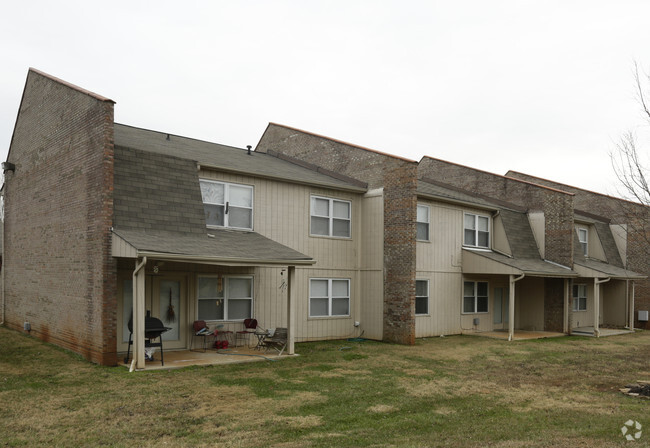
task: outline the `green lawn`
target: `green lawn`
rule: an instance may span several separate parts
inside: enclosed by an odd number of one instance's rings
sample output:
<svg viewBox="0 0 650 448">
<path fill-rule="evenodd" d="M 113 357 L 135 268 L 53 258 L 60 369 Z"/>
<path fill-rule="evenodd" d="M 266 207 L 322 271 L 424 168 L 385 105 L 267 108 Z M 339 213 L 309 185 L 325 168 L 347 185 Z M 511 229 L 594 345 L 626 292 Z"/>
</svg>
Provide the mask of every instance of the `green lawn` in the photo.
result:
<svg viewBox="0 0 650 448">
<path fill-rule="evenodd" d="M 338 341 L 298 344 L 296 350 L 301 356 L 279 361 L 132 373 L 123 368 L 108 368 L 91 365 L 77 356 L 18 333 L 0 327 L 0 446 L 96 446 L 327 447 L 390 446 L 423 447 L 575 447 L 650 446 L 650 401 L 624 396 L 617 389 L 638 379 L 650 379 L 650 332 L 599 339 L 574 337 L 512 342 L 465 336 L 418 340 L 414 348 L 375 342 Z M 642 423 L 644 432 L 638 441 L 626 442 L 620 428 L 629 419 Z"/>
</svg>

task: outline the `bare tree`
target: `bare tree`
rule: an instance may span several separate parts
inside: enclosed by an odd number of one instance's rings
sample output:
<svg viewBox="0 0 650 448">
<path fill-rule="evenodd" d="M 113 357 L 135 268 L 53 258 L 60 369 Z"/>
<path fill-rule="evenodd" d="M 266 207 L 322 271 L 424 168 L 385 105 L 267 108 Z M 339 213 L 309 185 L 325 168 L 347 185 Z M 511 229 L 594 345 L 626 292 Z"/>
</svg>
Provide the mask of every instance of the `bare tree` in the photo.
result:
<svg viewBox="0 0 650 448">
<path fill-rule="evenodd" d="M 628 131 L 622 135 L 616 145 L 616 149 L 610 155 L 613 168 L 619 184 L 618 191 L 619 195 L 632 202 L 622 204 L 622 211 L 628 226 L 628 238 L 632 232 L 633 234 L 647 243 L 646 247 L 650 248 L 650 172 L 647 165 L 648 161 L 647 152 L 643 149 L 635 131 Z M 644 121 L 650 128 L 650 110 L 647 105 L 650 97 L 650 76 L 644 72 L 641 76 L 638 64 L 634 62 L 634 75 L 636 95 Z"/>
</svg>

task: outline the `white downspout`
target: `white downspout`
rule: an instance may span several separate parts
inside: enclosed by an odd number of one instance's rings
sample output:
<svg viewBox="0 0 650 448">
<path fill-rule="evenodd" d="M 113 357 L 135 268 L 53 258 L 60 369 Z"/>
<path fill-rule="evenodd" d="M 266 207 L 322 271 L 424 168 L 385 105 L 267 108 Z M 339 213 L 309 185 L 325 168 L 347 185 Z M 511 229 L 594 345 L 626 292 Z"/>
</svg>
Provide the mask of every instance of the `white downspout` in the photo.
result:
<svg viewBox="0 0 650 448">
<path fill-rule="evenodd" d="M 511 274 L 509 277 L 510 281 L 509 288 L 509 332 L 508 341 L 512 341 L 514 337 L 514 326 L 515 314 L 514 310 L 515 306 L 515 283 L 525 277 L 525 274 L 521 274 L 519 277 L 515 278 L 515 276 Z"/>
<path fill-rule="evenodd" d="M 600 334 L 599 326 L 600 310 L 600 284 L 608 282 L 612 278 L 608 277 L 603 280 L 599 280 L 598 278 L 594 278 L 594 336 L 599 338 Z"/>
<path fill-rule="evenodd" d="M 144 324 L 144 316 L 145 312 L 144 308 L 144 280 L 141 271 L 146 265 L 147 261 L 146 255 L 136 267 L 133 273 L 133 360 L 129 371 L 144 368 L 144 335 L 145 331 Z"/>
</svg>

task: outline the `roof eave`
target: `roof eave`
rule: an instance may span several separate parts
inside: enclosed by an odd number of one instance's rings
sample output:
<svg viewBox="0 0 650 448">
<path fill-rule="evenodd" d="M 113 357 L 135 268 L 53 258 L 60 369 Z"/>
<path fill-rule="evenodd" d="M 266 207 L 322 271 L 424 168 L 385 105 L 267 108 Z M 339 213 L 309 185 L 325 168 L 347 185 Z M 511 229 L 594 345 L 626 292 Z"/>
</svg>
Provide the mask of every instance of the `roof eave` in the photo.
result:
<svg viewBox="0 0 650 448">
<path fill-rule="evenodd" d="M 309 182 L 278 176 L 269 175 L 265 174 L 253 173 L 249 171 L 232 169 L 227 167 L 205 164 L 197 161 L 198 166 L 202 168 L 242 175 L 285 182 L 299 185 L 312 186 L 321 188 L 325 188 L 356 193 L 364 193 L 369 190 L 366 188 L 350 185 L 342 185 L 330 184 L 322 182 Z"/>
<path fill-rule="evenodd" d="M 209 257 L 185 254 L 178 254 L 141 250 L 137 250 L 138 257 L 148 257 L 154 259 L 191 263 L 237 266 L 277 266 L 312 265 L 317 262 L 313 259 L 256 259 L 242 258 L 220 257 Z"/>
</svg>

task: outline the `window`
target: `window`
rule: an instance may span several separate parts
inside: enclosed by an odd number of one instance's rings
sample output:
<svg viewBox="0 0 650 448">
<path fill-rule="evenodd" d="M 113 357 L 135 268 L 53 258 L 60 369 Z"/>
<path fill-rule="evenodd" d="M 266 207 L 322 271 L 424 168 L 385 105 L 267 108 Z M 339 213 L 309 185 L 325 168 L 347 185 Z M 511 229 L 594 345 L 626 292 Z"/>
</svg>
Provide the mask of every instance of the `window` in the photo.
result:
<svg viewBox="0 0 650 448">
<path fill-rule="evenodd" d="M 429 313 L 429 280 L 416 280 L 416 290 L 415 313 L 417 315 L 425 315 Z"/>
<path fill-rule="evenodd" d="M 309 317 L 349 316 L 350 294 L 350 279 L 325 279 L 315 278 L 310 280 L 310 296 Z"/>
<path fill-rule="evenodd" d="M 488 313 L 488 282 L 477 282 L 465 281 L 464 284 L 463 313 Z"/>
<path fill-rule="evenodd" d="M 253 200 L 253 187 L 244 185 L 232 184 L 206 180 L 200 180 L 200 185 L 205 212 L 206 222 L 209 227 L 226 227 L 252 230 Z"/>
<path fill-rule="evenodd" d="M 587 311 L 587 287 L 583 283 L 579 285 L 573 285 L 573 311 Z"/>
<path fill-rule="evenodd" d="M 417 207 L 417 217 L 416 221 L 417 223 L 416 240 L 429 241 L 429 206 L 419 205 Z"/>
<path fill-rule="evenodd" d="M 341 237 L 349 238 L 351 234 L 351 203 L 347 201 L 311 196 L 311 228 L 310 235 Z"/>
<path fill-rule="evenodd" d="M 469 246 L 488 248 L 489 246 L 489 217 L 466 213 L 464 216 L 464 245 Z"/>
<path fill-rule="evenodd" d="M 252 317 L 253 301 L 253 277 L 235 276 L 218 277 L 212 276 L 200 276 L 198 280 L 198 320 L 242 320 Z"/>
<path fill-rule="evenodd" d="M 578 228 L 578 239 L 583 252 L 584 257 L 588 256 L 588 230 L 585 228 Z"/>
</svg>

